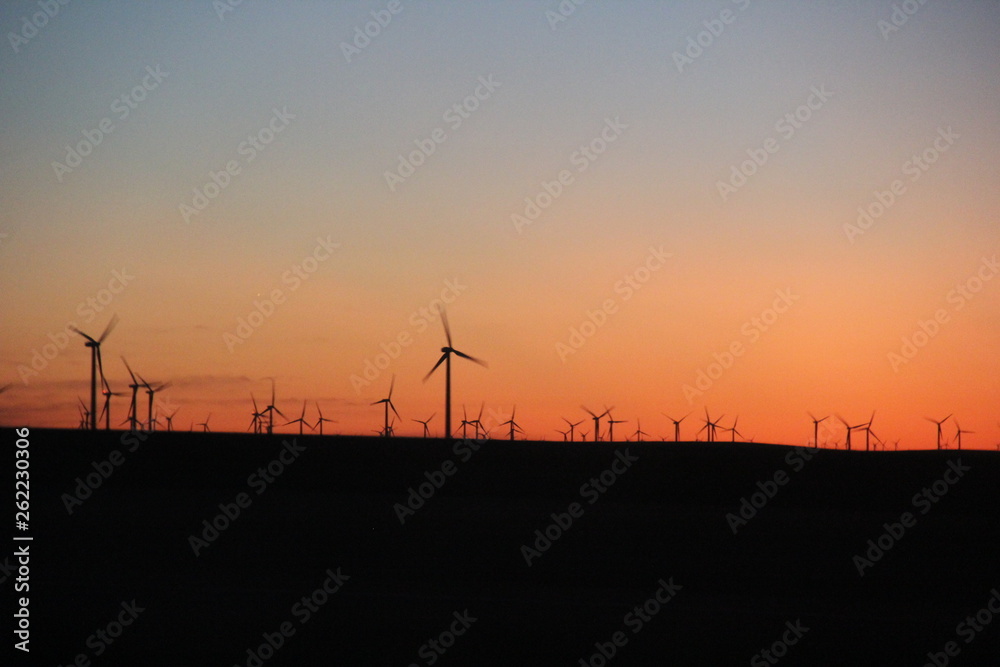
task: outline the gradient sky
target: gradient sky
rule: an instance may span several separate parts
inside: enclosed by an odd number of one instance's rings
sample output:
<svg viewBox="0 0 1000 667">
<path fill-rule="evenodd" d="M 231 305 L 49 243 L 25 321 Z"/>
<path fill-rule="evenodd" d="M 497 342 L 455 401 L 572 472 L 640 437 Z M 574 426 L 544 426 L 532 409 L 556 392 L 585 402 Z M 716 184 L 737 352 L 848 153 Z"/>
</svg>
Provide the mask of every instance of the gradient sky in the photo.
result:
<svg viewBox="0 0 1000 667">
<path fill-rule="evenodd" d="M 37 355 L 71 323 L 96 337 L 115 312 L 122 320 L 103 346 L 108 377 L 115 391 L 127 390 L 122 354 L 145 379 L 175 383 L 164 395 L 183 429 L 212 413 L 213 430 L 247 428 L 250 391 L 262 400 L 276 376 L 279 407 L 292 418 L 305 400 L 318 400 L 341 432 L 368 433 L 381 426 L 381 399 L 396 375 L 397 434 L 418 434 L 425 417 L 438 435 L 443 427 L 443 374 L 421 381 L 441 353 L 442 325 L 419 314 L 454 283 L 461 287 L 448 309 L 456 348 L 488 360 L 489 370 L 455 360 L 454 407 L 516 409 L 519 422 L 531 438 L 556 438 L 561 416 L 582 419 L 581 406 L 616 405 L 617 437 L 641 427 L 655 439 L 673 433 L 662 413 L 724 412 L 747 438 L 804 445 L 813 433 L 806 410 L 862 422 L 876 409 L 875 433 L 906 448 L 934 446 L 934 427 L 922 418 L 957 413 L 968 447 L 993 448 L 1000 439 L 1000 283 L 995 262 L 1000 250 L 1000 3 L 929 1 L 892 31 L 893 2 L 586 2 L 558 23 L 559 2 L 428 2 L 354 2 L 245 2 L 221 14 L 210 0 L 186 2 L 71 2 L 36 30 L 25 27 L 40 5 L 22 1 L 1 4 L 0 107 L 0 384 L 14 384 L 0 399 L 0 424 L 75 427 L 77 398 L 89 395 L 89 354 L 78 335 L 43 364 Z M 285 298 L 244 343 L 227 345 L 226 338 L 276 288 Z M 412 175 L 390 188 L 385 175 L 432 135 L 441 140 Z M 409 342 L 369 386 L 351 380 L 401 335 Z M 530 225 L 513 222 L 565 170 L 566 185 Z M 235 174 L 197 215 L 181 213 L 229 162 Z M 102 125 L 112 130 L 70 171 L 53 166 Z M 319 239 L 339 245 L 301 281 L 293 270 L 316 250 Z M 718 186 L 754 154 L 763 164 L 724 197 Z M 344 50 L 375 16 L 392 19 L 354 53 Z M 889 205 L 866 229 L 850 230 L 880 194 Z M 126 276 L 126 286 L 96 313 L 86 300 L 107 298 L 115 270 Z M 908 354 L 903 345 L 938 315 L 941 323 Z M 712 366 L 735 342 L 743 347 L 727 369 Z M 610 299 L 611 311 L 600 328 L 583 326 Z M 593 334 L 567 354 L 573 328 Z M 792 295 L 791 305 L 769 313 L 780 291 Z M 448 111 L 478 90 L 465 116 Z M 127 401 L 116 399 L 112 416 L 124 420 Z M 670 256 L 645 270 L 653 249 Z M 718 376 L 693 393 L 700 372 Z M 248 136 L 274 141 L 250 150 Z M 934 163 L 914 166 L 926 151 Z"/>
</svg>

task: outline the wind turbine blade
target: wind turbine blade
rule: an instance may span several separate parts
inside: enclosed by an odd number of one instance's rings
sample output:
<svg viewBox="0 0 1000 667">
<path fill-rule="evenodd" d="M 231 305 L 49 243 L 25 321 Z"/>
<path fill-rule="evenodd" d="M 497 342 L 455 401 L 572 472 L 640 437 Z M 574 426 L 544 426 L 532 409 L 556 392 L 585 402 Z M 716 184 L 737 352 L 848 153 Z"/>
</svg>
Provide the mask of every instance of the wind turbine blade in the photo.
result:
<svg viewBox="0 0 1000 667">
<path fill-rule="evenodd" d="M 136 377 L 129 365 L 125 359 L 123 355 L 121 358 L 124 363 L 125 364 L 128 371 L 134 384 L 136 384 Z"/>
<path fill-rule="evenodd" d="M 448 356 L 448 352 L 444 352 L 438 361 L 432 368 L 424 377 L 422 381 L 426 382 L 427 380 L 441 364 L 445 361 Z"/>
<path fill-rule="evenodd" d="M 119 320 L 119 317 L 116 313 L 109 322 L 104 331 L 101 335 L 96 342 L 99 344 L 103 342 L 108 336 L 117 324 Z"/>
<path fill-rule="evenodd" d="M 392 400 L 387 400 L 387 402 L 389 406 L 395 414 L 396 416 L 401 418 L 401 417 L 395 407 L 391 401 Z"/>
<path fill-rule="evenodd" d="M 450 349 L 452 346 L 452 341 L 450 329 L 446 313 L 443 306 L 440 313 L 441 319 L 444 329 L 446 335 L 447 345 Z"/>
<path fill-rule="evenodd" d="M 581 408 L 584 410 L 594 418 L 598 418 L 598 415 L 597 415 L 592 411 L 588 408 L 582 405 L 581 404 Z"/>
<path fill-rule="evenodd" d="M 390 387 L 388 395 L 388 398 L 391 399 L 394 387 L 395 375 L 393 375 L 391 379 Z"/>
<path fill-rule="evenodd" d="M 480 359 L 476 358 L 457 350 L 451 350 L 458 356 L 467 359 L 488 368 L 488 364 L 484 361 Z"/>
<path fill-rule="evenodd" d="M 75 327 L 75 325 L 70 325 L 69 328 L 73 331 L 77 333 L 89 341 L 93 343 L 99 342 L 87 334 Z"/>
</svg>

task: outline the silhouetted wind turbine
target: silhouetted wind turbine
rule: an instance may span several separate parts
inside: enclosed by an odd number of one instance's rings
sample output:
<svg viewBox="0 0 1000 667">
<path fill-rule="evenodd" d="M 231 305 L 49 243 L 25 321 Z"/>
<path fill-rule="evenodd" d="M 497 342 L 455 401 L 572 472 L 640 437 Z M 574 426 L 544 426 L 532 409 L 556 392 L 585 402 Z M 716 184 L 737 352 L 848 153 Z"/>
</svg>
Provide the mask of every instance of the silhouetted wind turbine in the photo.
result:
<svg viewBox="0 0 1000 667">
<path fill-rule="evenodd" d="M 427 420 L 410 419 L 415 422 L 423 424 L 423 437 L 428 439 L 429 435 L 429 429 L 428 424 L 437 413 L 433 413 Z"/>
<path fill-rule="evenodd" d="M 864 423 L 856 425 L 849 425 L 847 421 L 839 415 L 837 415 L 838 420 L 842 422 L 847 429 L 847 432 L 845 446 L 847 451 L 852 451 L 851 440 L 851 435 L 853 430 L 863 428 L 868 424 Z"/>
<path fill-rule="evenodd" d="M 326 422 L 333 423 L 337 423 L 336 420 L 329 419 L 324 417 L 318 402 L 316 402 L 316 406 L 318 411 L 319 416 L 317 422 L 319 429 L 319 433 L 322 437 L 323 433 L 323 423 Z"/>
<path fill-rule="evenodd" d="M 595 426 L 594 435 L 594 442 L 598 442 L 600 433 L 600 420 L 610 412 L 610 409 L 606 408 L 604 412 L 599 415 L 595 413 L 585 406 L 580 406 L 593 418 Z"/>
<path fill-rule="evenodd" d="M 208 425 L 212 414 L 210 411 L 205 421 L 196 425 L 198 425 L 203 427 L 203 432 L 209 432 L 210 430 Z"/>
<path fill-rule="evenodd" d="M 608 420 L 607 420 L 609 427 L 609 442 L 613 442 L 613 428 L 614 424 L 619 423 L 626 423 L 627 420 L 615 420 L 608 409 Z"/>
<path fill-rule="evenodd" d="M 153 406 L 155 392 L 162 390 L 171 386 L 171 382 L 162 383 L 154 388 L 140 376 L 138 376 L 143 385 L 145 386 L 148 397 L 148 410 L 147 415 L 149 422 L 149 430 L 154 431 Z"/>
<path fill-rule="evenodd" d="M 674 427 L 675 442 L 679 442 L 679 431 L 680 423 L 685 419 L 691 414 L 690 412 L 683 417 L 679 420 L 674 419 L 665 413 L 660 412 L 673 423 Z"/>
<path fill-rule="evenodd" d="M 138 426 L 137 411 L 137 391 L 142 385 L 137 379 L 135 374 L 132 370 L 123 356 L 122 360 L 126 366 L 131 378 L 132 382 L 128 385 L 131 390 L 131 400 L 129 416 L 126 421 L 130 421 L 130 430 L 136 431 Z"/>
<path fill-rule="evenodd" d="M 80 430 L 85 430 L 89 428 L 90 422 L 90 416 L 89 412 L 86 407 L 86 405 L 81 398 L 77 397 L 80 404 L 79 411 L 80 409 L 81 420 L 79 426 Z"/>
<path fill-rule="evenodd" d="M 735 439 L 736 435 L 740 435 L 740 438 L 744 436 L 738 431 L 737 427 L 738 419 L 738 414 L 734 420 L 734 423 L 732 427 L 722 429 L 731 432 L 731 442 L 735 444 Z"/>
<path fill-rule="evenodd" d="M 560 433 L 563 437 L 563 442 L 566 442 L 569 434 L 571 430 L 568 429 L 564 431 L 557 429 L 553 429 L 557 432 Z"/>
<path fill-rule="evenodd" d="M 104 377 L 102 372 L 101 376 L 102 388 L 102 393 L 105 397 L 104 404 L 101 415 L 105 417 L 105 429 L 110 431 L 110 400 L 112 396 L 124 396 L 125 394 L 121 392 L 112 392 L 109 385 Z"/>
<path fill-rule="evenodd" d="M 567 423 L 569 427 L 568 431 L 569 437 L 569 441 L 573 443 L 574 439 L 575 427 L 582 423 L 583 420 L 579 421 L 575 423 L 570 422 L 569 420 L 563 417 L 562 419 Z"/>
<path fill-rule="evenodd" d="M 253 429 L 254 434 L 259 434 L 261 430 L 262 420 L 264 413 L 260 411 L 253 394 L 251 391 L 251 396 L 253 407 L 251 424 L 249 425 L 247 430 Z"/>
<path fill-rule="evenodd" d="M 866 452 L 869 451 L 870 445 L 870 439 L 872 435 L 871 427 L 875 414 L 874 410 L 869 421 L 864 426 L 866 433 Z"/>
<path fill-rule="evenodd" d="M 462 432 L 462 436 L 463 440 L 467 439 L 467 426 L 473 423 L 467 419 L 466 407 L 463 403 L 463 418 L 461 422 Z"/>
<path fill-rule="evenodd" d="M 278 409 L 275 404 L 275 382 L 274 377 L 270 378 L 272 386 L 272 391 L 270 404 L 266 406 L 264 412 L 268 413 L 269 417 L 267 428 L 267 435 L 273 435 L 274 415 L 275 412 L 287 419 L 287 416 Z"/>
<path fill-rule="evenodd" d="M 638 442 L 642 442 L 642 436 L 648 436 L 649 434 L 645 432 L 641 429 L 641 422 L 640 418 L 637 418 L 637 428 L 633 435 Z"/>
<path fill-rule="evenodd" d="M 929 418 L 924 417 L 926 420 L 936 424 L 937 426 L 937 448 L 939 451 L 942 447 L 941 443 L 942 435 L 942 426 L 943 422 L 947 421 L 953 415 L 949 414 L 948 416 L 940 420 L 936 420 Z"/>
<path fill-rule="evenodd" d="M 822 418 L 818 419 L 810 412 L 806 412 L 808 413 L 814 424 L 814 448 L 818 448 L 818 424 L 825 420 L 829 418 L 829 415 Z"/>
<path fill-rule="evenodd" d="M 302 412 L 299 418 L 289 421 L 285 424 L 286 426 L 296 422 L 300 424 L 300 430 L 299 435 L 302 436 L 303 434 L 303 426 L 307 424 L 304 418 L 305 413 L 307 405 L 307 401 L 304 399 Z M 312 431 L 313 427 L 310 427 Z"/>
<path fill-rule="evenodd" d="M 482 428 L 484 438 L 487 434 L 486 430 L 483 426 L 481 420 L 485 404 L 484 400 L 481 404 L 481 408 L 478 415 L 476 419 L 469 422 L 469 424 L 474 426 L 475 432 L 475 437 L 477 440 L 480 439 L 480 428 Z"/>
<path fill-rule="evenodd" d="M 168 432 L 172 432 L 173 428 L 172 425 L 172 421 L 174 417 L 180 408 L 178 407 L 174 412 L 169 415 L 165 417 L 167 430 Z"/>
<path fill-rule="evenodd" d="M 89 411 L 90 427 L 93 430 L 97 430 L 97 421 L 98 417 L 97 408 L 98 376 L 98 366 L 100 363 L 100 345 L 105 340 L 119 320 L 118 316 L 114 315 L 99 338 L 95 339 L 81 331 L 72 324 L 69 328 L 86 339 L 85 346 L 91 348 L 91 406 Z"/>
<path fill-rule="evenodd" d="M 957 449 L 961 451 L 961 438 L 962 434 L 974 434 L 975 432 L 970 431 L 961 429 L 961 428 L 956 418 L 955 420 L 956 428 L 957 445 Z"/>
<path fill-rule="evenodd" d="M 395 375 L 393 376 L 391 382 L 389 392 L 386 398 L 375 401 L 371 405 L 384 404 L 384 434 L 386 438 L 391 434 L 388 411 L 390 407 L 398 418 L 399 414 L 391 400 L 394 386 Z"/>
<path fill-rule="evenodd" d="M 442 309 L 441 318 L 446 336 L 447 345 L 441 348 L 442 355 L 434 366 L 423 379 L 424 383 L 441 364 L 445 364 L 446 385 L 445 390 L 445 439 L 450 440 L 452 436 L 451 427 L 451 355 L 454 354 L 483 366 L 487 367 L 486 362 L 459 351 L 453 348 L 451 335 L 446 314 Z"/>
<path fill-rule="evenodd" d="M 515 431 L 523 433 L 521 428 L 515 420 L 516 410 L 516 404 L 512 411 L 512 415 L 510 419 L 506 421 L 501 423 L 501 425 L 510 425 L 509 436 L 510 441 L 515 441 Z"/>
<path fill-rule="evenodd" d="M 705 411 L 706 417 L 704 426 L 698 431 L 699 435 L 702 431 L 706 431 L 707 442 L 715 442 L 717 434 L 716 428 L 717 429 L 720 421 L 725 415 L 719 416 L 716 420 L 712 421 L 710 418 L 709 413 L 706 406 Z"/>
</svg>

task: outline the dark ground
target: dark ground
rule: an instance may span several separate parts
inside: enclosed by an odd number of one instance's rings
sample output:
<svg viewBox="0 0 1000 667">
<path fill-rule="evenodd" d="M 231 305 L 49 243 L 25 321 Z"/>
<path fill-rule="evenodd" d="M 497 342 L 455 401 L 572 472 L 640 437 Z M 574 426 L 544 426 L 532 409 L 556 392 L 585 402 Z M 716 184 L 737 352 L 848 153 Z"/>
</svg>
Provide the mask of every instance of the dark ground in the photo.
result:
<svg viewBox="0 0 1000 667">
<path fill-rule="evenodd" d="M 70 665 L 81 653 L 95 665 L 556 665 L 605 664 L 594 644 L 625 639 L 607 665 L 771 665 L 756 653 L 781 640 L 788 622 L 808 629 L 780 662 L 789 665 L 924 665 L 951 640 L 959 650 L 952 665 L 998 665 L 1000 617 L 972 636 L 958 624 L 984 607 L 1000 582 L 1000 454 L 972 451 L 876 453 L 819 451 L 806 463 L 804 450 L 759 444 L 482 442 L 480 451 L 435 440 L 175 433 L 141 434 L 31 430 L 31 654 L 15 653 L 16 665 Z M 780 470 L 788 482 L 734 535 L 725 517 Z M 448 460 L 455 466 L 441 488 L 401 525 L 394 506 Z M 861 577 L 853 560 L 907 510 L 916 521 Z M 575 501 L 583 513 L 528 567 L 521 550 Z M 244 492 L 249 505 L 196 556 L 188 540 Z M 69 514 L 64 499 L 115 449 L 122 463 Z M 912 499 L 959 460 L 968 469 L 933 506 Z M 627 450 L 635 460 L 604 493 L 580 489 Z M 292 439 L 305 448 L 265 487 L 251 474 L 275 459 Z M 143 611 L 109 645 L 93 633 L 111 624 L 131 600 Z M 339 570 L 348 579 L 306 618 L 301 602 Z M 646 619 L 625 615 L 654 596 L 662 581 L 675 584 L 675 596 Z M 294 631 L 268 660 L 248 656 L 284 623 Z M 13 479 L 15 434 L 4 428 L 2 436 L 9 481 Z M 451 644 L 448 626 L 465 611 L 476 621 Z M 8 559 L 0 586 L 13 598 L 16 559 Z M 443 653 L 424 645 L 445 633 Z"/>
</svg>

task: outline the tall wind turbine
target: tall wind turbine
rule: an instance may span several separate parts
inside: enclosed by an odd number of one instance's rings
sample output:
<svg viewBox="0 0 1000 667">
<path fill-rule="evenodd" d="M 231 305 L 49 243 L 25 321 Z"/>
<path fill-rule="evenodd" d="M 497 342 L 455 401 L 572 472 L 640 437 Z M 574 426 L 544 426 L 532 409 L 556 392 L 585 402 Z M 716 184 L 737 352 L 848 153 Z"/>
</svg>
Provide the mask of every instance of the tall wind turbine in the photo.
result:
<svg viewBox="0 0 1000 667">
<path fill-rule="evenodd" d="M 679 442 L 679 433 L 680 423 L 684 421 L 691 414 L 690 412 L 679 420 L 674 419 L 665 413 L 660 412 L 673 423 L 674 427 L 675 442 Z"/>
<path fill-rule="evenodd" d="M 865 452 L 868 452 L 870 447 L 870 439 L 872 435 L 871 427 L 875 414 L 874 410 L 869 421 L 864 426 L 866 434 L 866 442 L 865 440 L 866 448 Z M 878 440 L 877 436 L 875 440 Z"/>
<path fill-rule="evenodd" d="M 515 441 L 515 431 L 523 433 L 523 431 L 520 427 L 515 420 L 516 410 L 516 404 L 512 411 L 512 415 L 510 419 L 506 421 L 501 423 L 501 425 L 510 425 L 509 436 L 510 441 Z"/>
<path fill-rule="evenodd" d="M 278 409 L 275 404 L 275 382 L 274 377 L 270 378 L 272 386 L 271 400 L 269 406 L 268 404 L 263 412 L 268 413 L 269 417 L 267 428 L 267 435 L 273 435 L 274 417 L 274 413 L 276 412 L 283 417 L 286 418 L 288 417 Z"/>
<path fill-rule="evenodd" d="M 306 410 L 307 405 L 307 401 L 304 399 L 302 412 L 299 418 L 292 420 L 288 421 L 285 425 L 289 425 L 293 423 L 300 423 L 300 430 L 299 435 L 302 436 L 303 434 L 303 428 L 307 423 L 304 417 Z M 311 429 L 314 427 L 310 427 Z"/>
<path fill-rule="evenodd" d="M 845 446 L 848 452 L 852 450 L 851 441 L 851 437 L 852 431 L 858 429 L 866 427 L 867 423 L 863 423 L 856 425 L 851 425 L 839 415 L 837 415 L 838 420 L 842 422 L 847 429 Z"/>
<path fill-rule="evenodd" d="M 961 438 L 962 434 L 971 434 L 976 433 L 971 431 L 961 429 L 961 428 L 956 418 L 955 420 L 956 428 L 957 445 L 957 449 L 961 451 Z"/>
<path fill-rule="evenodd" d="M 828 415 L 822 418 L 817 419 L 811 412 L 807 412 L 812 420 L 814 424 L 814 448 L 818 448 L 818 424 L 824 421 L 830 417 Z"/>
<path fill-rule="evenodd" d="M 714 421 L 710 419 L 709 413 L 706 406 L 705 411 L 706 416 L 705 421 L 705 425 L 698 432 L 706 431 L 707 442 L 715 442 L 717 434 L 717 430 L 719 423 L 725 415 L 721 415 Z"/>
<path fill-rule="evenodd" d="M 582 423 L 583 420 L 574 423 L 563 417 L 562 419 L 566 422 L 569 427 L 568 431 L 569 437 L 569 441 L 572 442 L 574 441 L 575 427 Z M 565 435 L 564 438 L 565 441 Z"/>
<path fill-rule="evenodd" d="M 441 364 L 445 364 L 446 383 L 445 394 L 445 439 L 450 440 L 452 436 L 451 427 L 451 355 L 454 354 L 483 366 L 487 367 L 486 362 L 459 351 L 453 348 L 451 335 L 446 314 L 442 309 L 441 318 L 446 336 L 447 345 L 441 348 L 442 355 L 434 366 L 423 379 L 424 383 Z"/>
<path fill-rule="evenodd" d="M 731 433 L 731 442 L 735 444 L 735 438 L 738 434 L 742 439 L 743 434 L 739 432 L 737 428 L 738 420 L 738 414 L 734 420 L 733 426 L 728 428 L 722 429 Z"/>
<path fill-rule="evenodd" d="M 153 408 L 154 396 L 155 392 L 162 390 L 171 386 L 172 382 L 162 383 L 155 387 L 152 386 L 140 376 L 138 376 L 146 390 L 148 397 L 148 410 L 147 414 L 148 418 L 148 430 L 151 431 L 156 430 L 154 429 Z"/>
<path fill-rule="evenodd" d="M 115 392 L 111 391 L 110 386 L 107 382 L 102 373 L 101 372 L 102 393 L 105 399 L 101 415 L 105 417 L 105 430 L 110 430 L 110 401 L 112 396 L 123 396 L 126 394 L 122 392 Z"/>
<path fill-rule="evenodd" d="M 600 433 L 600 419 L 609 414 L 611 409 L 606 408 L 604 412 L 599 415 L 595 413 L 585 406 L 581 406 L 581 408 L 591 415 L 594 421 L 594 442 L 598 442 Z"/>
<path fill-rule="evenodd" d="M 173 430 L 172 420 L 180 408 L 178 407 L 174 412 L 170 414 L 165 417 L 167 430 L 168 432 L 172 432 Z"/>
<path fill-rule="evenodd" d="M 429 429 L 428 424 L 437 413 L 433 413 L 429 418 L 425 420 L 415 419 L 410 420 L 422 424 L 423 428 L 423 437 L 428 439 L 429 435 Z"/>
<path fill-rule="evenodd" d="M 642 442 L 642 436 L 648 436 L 649 434 L 645 432 L 641 429 L 641 420 L 637 417 L 637 428 L 634 434 L 633 434 L 636 438 L 636 442 Z"/>
<path fill-rule="evenodd" d="M 948 416 L 940 420 L 936 420 L 929 418 L 924 417 L 926 420 L 936 424 L 937 426 L 937 448 L 939 451 L 942 447 L 941 443 L 942 437 L 942 424 L 953 416 L 950 413 Z"/>
<path fill-rule="evenodd" d="M 323 433 L 323 423 L 326 422 L 332 423 L 336 423 L 336 420 L 330 419 L 324 417 L 318 402 L 316 402 L 316 406 L 318 411 L 319 416 L 317 420 L 317 424 L 319 428 L 319 433 L 322 437 Z"/>
<path fill-rule="evenodd" d="M 384 429 L 383 433 L 385 437 L 389 437 L 392 432 L 390 428 L 389 417 L 388 410 L 389 412 L 390 407 L 398 418 L 399 414 L 391 400 L 394 384 L 395 376 L 393 376 L 391 382 L 389 392 L 387 397 L 374 402 L 370 405 L 384 404 Z"/>
<path fill-rule="evenodd" d="M 99 338 L 95 339 L 81 331 L 72 324 L 69 328 L 86 339 L 85 346 L 91 348 L 91 404 L 89 412 L 90 426 L 91 430 L 97 430 L 97 422 L 98 418 L 97 407 L 98 377 L 98 367 L 100 363 L 100 346 L 110 333 L 119 320 L 118 316 L 114 315 Z"/>
<path fill-rule="evenodd" d="M 132 382 L 128 385 L 131 390 L 131 400 L 129 416 L 127 420 L 130 422 L 130 431 L 136 431 L 138 426 L 137 411 L 137 394 L 138 390 L 142 385 L 139 381 L 123 356 L 122 360 L 126 366 L 131 378 Z"/>
<path fill-rule="evenodd" d="M 609 442 L 613 442 L 613 428 L 614 424 L 619 423 L 626 423 L 628 420 L 615 420 L 608 409 L 608 418 L 607 422 L 609 426 Z"/>
<path fill-rule="evenodd" d="M 209 426 L 208 426 L 212 413 L 210 412 L 207 417 L 205 421 L 197 424 L 198 425 L 203 427 L 203 432 L 210 432 Z"/>
</svg>

